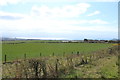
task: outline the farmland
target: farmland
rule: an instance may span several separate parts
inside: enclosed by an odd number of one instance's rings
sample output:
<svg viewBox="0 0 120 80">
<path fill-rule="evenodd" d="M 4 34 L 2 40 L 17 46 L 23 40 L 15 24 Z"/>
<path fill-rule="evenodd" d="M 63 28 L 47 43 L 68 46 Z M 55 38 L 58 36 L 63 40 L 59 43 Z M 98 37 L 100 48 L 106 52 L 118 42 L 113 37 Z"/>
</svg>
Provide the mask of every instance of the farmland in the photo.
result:
<svg viewBox="0 0 120 80">
<path fill-rule="evenodd" d="M 113 45 L 110 43 L 38 43 L 41 42 L 47 42 L 45 41 L 41 41 L 37 40 L 39 41 L 23 41 L 25 42 L 21 41 L 4 41 L 2 45 L 2 58 L 4 61 L 4 56 L 6 53 L 7 57 L 7 61 L 15 60 L 18 59 L 22 59 L 24 58 L 24 54 L 26 54 L 28 59 L 29 58 L 39 57 L 41 53 L 41 56 L 52 56 L 54 54 L 56 56 L 60 56 L 69 54 L 74 53 L 72 54 L 76 54 L 78 51 L 80 54 L 91 53 L 95 51 L 101 50 L 105 48 L 111 47 Z M 8 44 L 10 43 L 19 43 L 17 44 Z M 20 43 L 21 42 L 23 43 Z"/>
<path fill-rule="evenodd" d="M 3 73 L 2 77 L 5 78 L 117 78 L 118 76 L 118 48 L 115 44 L 115 46 L 113 46 L 113 43 L 53 43 L 49 43 L 45 41 L 43 42 L 45 43 L 41 43 L 41 41 L 8 41 L 2 43 L 3 63 L 2 68 L 3 66 Z M 4 57 L 5 53 L 7 56 L 7 61 L 9 62 L 4 62 Z M 24 54 L 26 54 L 26 58 L 24 58 Z M 41 57 L 40 55 L 41 52 Z M 54 52 L 54 56 L 53 54 Z"/>
</svg>

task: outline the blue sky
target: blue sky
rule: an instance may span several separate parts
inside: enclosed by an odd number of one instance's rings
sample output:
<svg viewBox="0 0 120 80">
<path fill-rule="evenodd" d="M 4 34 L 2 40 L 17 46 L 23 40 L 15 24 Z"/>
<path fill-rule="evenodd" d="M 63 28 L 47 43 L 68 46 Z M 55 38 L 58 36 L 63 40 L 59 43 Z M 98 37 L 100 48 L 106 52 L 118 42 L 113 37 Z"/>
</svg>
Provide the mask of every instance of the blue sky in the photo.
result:
<svg viewBox="0 0 120 80">
<path fill-rule="evenodd" d="M 87 2 L 82 2 L 75 0 L 60 0 L 62 1 L 50 0 L 1 0 L 0 5 L 0 33 L 1 31 L 3 37 L 12 37 L 31 38 L 51 39 L 73 39 L 71 40 L 77 39 L 77 40 L 86 38 L 93 39 L 109 39 L 118 38 L 118 2 L 115 0 L 111 0 L 111 2 L 105 1 L 105 0 L 102 2 L 98 2 L 94 0 L 90 2 L 86 1 Z"/>
</svg>

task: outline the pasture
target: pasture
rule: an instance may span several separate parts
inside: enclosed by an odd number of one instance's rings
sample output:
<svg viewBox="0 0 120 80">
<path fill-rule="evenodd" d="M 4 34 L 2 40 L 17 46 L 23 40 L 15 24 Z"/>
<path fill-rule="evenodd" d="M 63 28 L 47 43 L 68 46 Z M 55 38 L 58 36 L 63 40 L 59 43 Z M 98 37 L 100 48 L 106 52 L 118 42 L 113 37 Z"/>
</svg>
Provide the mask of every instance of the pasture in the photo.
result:
<svg viewBox="0 0 120 80">
<path fill-rule="evenodd" d="M 7 61 L 10 61 L 18 59 L 22 59 L 24 58 L 24 54 L 26 54 L 26 57 L 29 58 L 33 58 L 40 57 L 40 52 L 41 54 L 41 56 L 52 56 L 54 54 L 56 56 L 61 56 L 69 54 L 73 54 L 71 53 L 76 54 L 78 51 L 80 54 L 85 53 L 83 54 L 87 53 L 91 53 L 95 51 L 101 50 L 112 46 L 112 44 L 110 43 L 37 43 L 40 41 L 35 42 L 29 41 L 28 42 L 26 41 L 23 43 L 15 44 L 9 44 L 7 43 L 11 43 L 11 41 L 7 42 L 4 41 L 2 44 L 2 60 L 4 60 L 5 53 L 7 56 Z M 16 41 L 12 41 L 12 42 L 13 43 L 17 43 Z M 18 42 L 22 42 L 24 41 L 20 41 Z"/>
</svg>

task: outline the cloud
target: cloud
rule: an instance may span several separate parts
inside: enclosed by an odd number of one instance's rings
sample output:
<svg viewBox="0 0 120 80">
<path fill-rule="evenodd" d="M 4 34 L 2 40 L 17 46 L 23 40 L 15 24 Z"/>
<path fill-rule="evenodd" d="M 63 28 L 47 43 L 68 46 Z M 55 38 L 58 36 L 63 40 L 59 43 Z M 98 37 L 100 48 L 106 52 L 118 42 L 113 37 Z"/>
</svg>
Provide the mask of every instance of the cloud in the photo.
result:
<svg viewBox="0 0 120 80">
<path fill-rule="evenodd" d="M 10 4 L 16 4 L 22 2 L 24 0 L 0 0 L 0 5 L 3 6 Z"/>
<path fill-rule="evenodd" d="M 5 15 L 7 16 L 0 16 L 0 19 L 4 19 L 11 20 L 15 20 L 22 19 L 24 17 L 19 17 L 9 16 Z"/>
<path fill-rule="evenodd" d="M 17 20 L 21 19 L 25 17 L 25 15 L 17 13 L 12 13 L 0 11 L 0 19 L 11 20 Z"/>
<path fill-rule="evenodd" d="M 61 22 L 62 24 L 66 24 L 75 25 L 76 24 L 83 25 L 87 24 L 92 25 L 99 25 L 97 24 L 102 25 L 103 23 L 103 25 L 107 24 L 111 24 L 109 22 L 99 19 L 96 19 L 92 20 L 62 20 L 57 22 Z"/>
<path fill-rule="evenodd" d="M 73 33 L 77 31 L 105 31 L 109 32 L 112 31 L 112 32 L 116 30 L 117 29 L 111 29 L 111 27 L 103 26 L 99 26 L 99 24 L 103 23 L 101 24 L 105 23 L 104 21 L 102 22 L 102 20 L 98 20 L 84 21 L 80 20 L 82 21 L 75 21 L 74 22 L 69 20 L 67 21 L 54 20 L 50 19 L 44 19 L 46 20 L 40 19 L 25 18 L 23 19 L 13 21 L 7 20 L 0 20 L 1 24 L 0 22 L 0 26 L 4 26 L 2 27 L 0 27 L 0 30 L 5 31 L 3 32 L 14 31 L 18 33 L 20 32 L 32 34 L 33 33 L 41 34 L 40 33 L 56 34 Z M 82 25 L 82 23 L 85 24 L 92 24 L 91 26 L 87 26 L 75 25 L 73 24 L 79 24 L 77 23 L 81 22 Z M 98 24 L 98 25 L 96 24 L 97 22 Z"/>
<path fill-rule="evenodd" d="M 101 13 L 99 12 L 101 11 L 96 11 L 92 13 L 91 13 L 88 15 L 86 16 L 93 16 Z"/>
<path fill-rule="evenodd" d="M 88 23 L 93 24 L 110 24 L 106 21 L 102 21 L 104 20 L 95 19 L 97 20 L 92 20 L 88 21 Z"/>
<path fill-rule="evenodd" d="M 0 18 L 0 27 L 1 25 L 0 30 L 2 32 L 8 32 L 10 31 L 18 33 L 20 32 L 32 34 L 33 33 L 51 33 L 49 34 L 53 33 L 51 34 L 55 33 L 53 34 L 73 33 L 77 31 L 92 31 L 90 30 L 97 31 L 95 30 L 99 31 L 98 30 L 102 31 L 103 27 L 101 30 L 99 26 L 99 30 L 98 28 L 98 25 L 105 24 L 110 24 L 106 21 L 100 20 L 101 19 L 89 20 L 73 20 L 75 19 L 71 20 L 67 19 L 68 20 L 64 20 L 64 18 L 61 20 L 53 19 L 45 17 L 42 18 L 40 17 L 35 18 L 34 16 L 28 16 L 16 13 L 12 13 L 4 12 L 0 11 L 0 16 L 11 16 L 12 18 L 8 19 L 8 17 L 7 18 L 7 19 Z M 85 24 L 88 24 L 92 26 L 80 26 Z M 107 29 L 109 28 L 103 30 L 109 31 L 110 30 L 111 32 L 111 29 Z M 16 19 L 17 18 L 19 18 L 22 17 L 21 19 Z M 15 16 L 15 19 L 14 21 L 13 19 Z M 38 14 L 37 16 L 39 16 Z M 95 26 L 96 24 L 96 28 Z M 77 24 L 79 25 L 76 25 Z M 93 26 L 95 27 L 92 27 Z"/>
<path fill-rule="evenodd" d="M 35 16 L 39 17 L 37 16 L 44 17 L 55 17 L 53 18 L 58 17 L 77 17 L 82 14 L 85 13 L 90 6 L 90 4 L 84 3 L 78 3 L 80 4 L 72 5 L 67 5 L 60 7 L 49 8 L 49 7 L 44 5 L 44 6 L 39 7 L 35 6 L 32 7 L 31 15 Z"/>
<path fill-rule="evenodd" d="M 79 36 L 83 36 L 83 38 L 87 35 L 88 39 L 90 35 L 91 36 L 94 36 L 98 34 L 102 35 L 106 33 L 117 33 L 118 29 L 117 30 L 116 26 L 112 26 L 104 25 L 100 26 L 101 22 L 103 25 L 104 21 L 100 20 L 62 20 L 46 19 L 34 19 L 31 17 L 27 17 L 17 20 L 4 20 L 0 19 L 0 32 L 2 32 L 2 35 L 8 35 L 9 37 L 11 36 L 16 37 L 14 36 L 19 37 L 38 37 L 42 39 L 66 39 L 64 38 L 70 39 L 74 39 L 74 36 L 78 37 L 77 40 L 78 38 L 79 40 Z M 82 24 L 84 25 L 73 25 L 75 24 Z M 83 24 L 90 24 L 89 26 Z M 71 36 L 72 34 L 73 36 Z M 97 35 L 96 37 L 98 37 Z"/>
<path fill-rule="evenodd" d="M 0 11 L 0 33 L 1 31 L 4 34 L 12 35 L 10 34 L 19 35 L 25 36 L 24 35 L 26 34 L 30 36 L 32 36 L 31 35 L 36 37 L 36 35 L 37 35 L 42 38 L 43 36 L 43 39 L 45 35 L 49 38 L 50 36 L 48 35 L 53 35 L 52 38 L 56 38 L 57 35 L 57 38 L 63 38 L 66 36 L 70 36 L 73 34 L 80 34 L 78 35 L 85 33 L 85 34 L 89 32 L 89 33 L 96 32 L 96 33 L 98 32 L 102 34 L 102 33 L 106 32 L 108 33 L 113 32 L 117 32 L 117 28 L 111 28 L 114 26 L 109 26 L 106 24 L 112 24 L 109 22 L 105 21 L 102 19 L 94 19 L 89 20 L 81 18 L 82 15 L 85 15 L 83 14 L 88 12 L 87 11 L 91 5 L 87 3 L 76 3 L 78 4 L 67 5 L 59 7 L 52 7 L 45 5 L 38 6 L 34 6 L 32 7 L 30 15 L 25 15 L 17 13 L 13 13 Z M 95 13 L 94 11 L 94 15 L 97 14 L 99 14 L 100 13 L 96 11 Z M 79 19 L 75 19 L 78 18 L 78 17 L 80 16 L 80 18 Z M 66 34 L 68 35 L 65 35 Z M 60 35 L 62 36 L 59 36 Z"/>
</svg>

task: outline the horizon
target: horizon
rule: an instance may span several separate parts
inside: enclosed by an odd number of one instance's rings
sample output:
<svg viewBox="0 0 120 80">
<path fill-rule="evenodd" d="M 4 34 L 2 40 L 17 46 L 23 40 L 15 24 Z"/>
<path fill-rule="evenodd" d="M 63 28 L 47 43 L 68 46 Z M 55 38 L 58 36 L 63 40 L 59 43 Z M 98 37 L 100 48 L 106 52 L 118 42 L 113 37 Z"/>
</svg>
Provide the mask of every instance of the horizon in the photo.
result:
<svg viewBox="0 0 120 80">
<path fill-rule="evenodd" d="M 72 39 L 60 38 L 41 38 L 35 37 L 37 38 L 33 37 L 29 38 L 31 37 L 3 37 L 1 38 L 6 38 L 19 39 L 24 39 L 28 40 L 26 39 L 31 40 L 82 40 L 86 39 L 91 40 L 120 40 L 116 38 L 108 39 L 92 39 L 88 38 L 80 39 Z"/>
<path fill-rule="evenodd" d="M 58 39 L 77 40 L 81 40 L 86 38 L 89 39 L 108 40 L 114 39 L 118 39 L 118 2 L 96 2 L 93 0 L 95 2 L 81 2 L 74 0 L 76 1 L 71 0 L 71 1 L 66 0 L 64 1 L 47 1 L 49 0 L 43 1 L 34 0 L 26 1 L 22 1 L 16 0 L 15 2 L 13 1 L 4 1 L 0 3 L 0 28 L 0 33 L 1 31 L 3 37 L 16 37 L 33 38 L 52 39 Z"/>
</svg>

